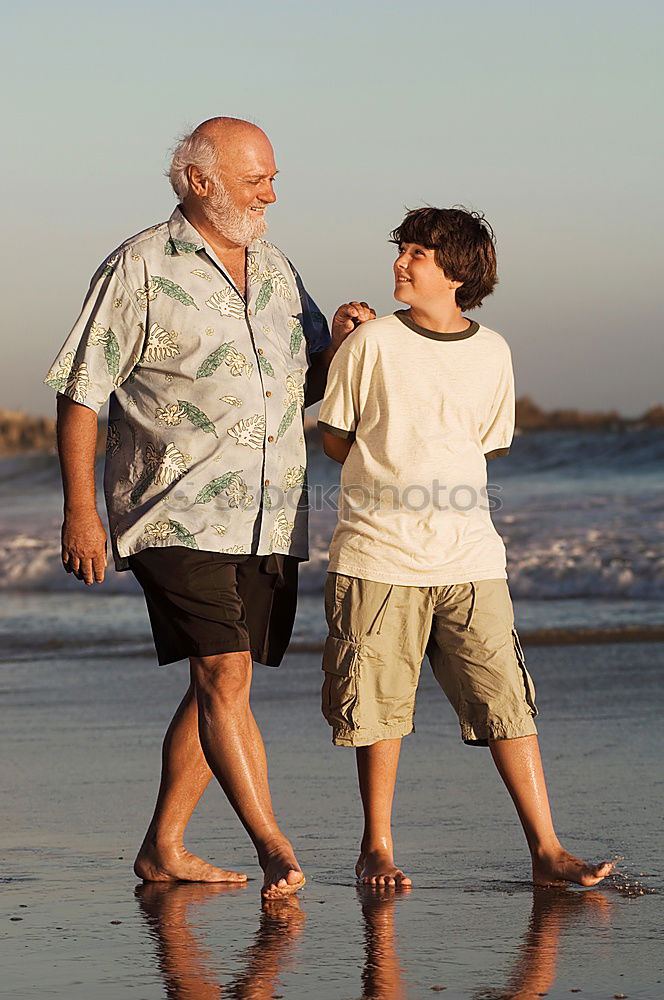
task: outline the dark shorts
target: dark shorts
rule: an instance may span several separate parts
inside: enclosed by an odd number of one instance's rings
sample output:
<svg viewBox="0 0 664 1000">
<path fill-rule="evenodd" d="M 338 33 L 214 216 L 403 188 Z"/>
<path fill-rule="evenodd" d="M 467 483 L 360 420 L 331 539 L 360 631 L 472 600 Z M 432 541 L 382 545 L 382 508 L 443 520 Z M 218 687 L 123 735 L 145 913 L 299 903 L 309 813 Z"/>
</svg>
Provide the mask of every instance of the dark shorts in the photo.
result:
<svg viewBox="0 0 664 1000">
<path fill-rule="evenodd" d="M 163 665 L 187 658 L 250 650 L 254 661 L 273 666 L 279 666 L 290 640 L 296 610 L 298 560 L 289 556 L 236 555 L 192 550 L 182 545 L 159 548 L 149 548 L 129 557 L 130 567 L 144 591 L 159 664 Z"/>
</svg>

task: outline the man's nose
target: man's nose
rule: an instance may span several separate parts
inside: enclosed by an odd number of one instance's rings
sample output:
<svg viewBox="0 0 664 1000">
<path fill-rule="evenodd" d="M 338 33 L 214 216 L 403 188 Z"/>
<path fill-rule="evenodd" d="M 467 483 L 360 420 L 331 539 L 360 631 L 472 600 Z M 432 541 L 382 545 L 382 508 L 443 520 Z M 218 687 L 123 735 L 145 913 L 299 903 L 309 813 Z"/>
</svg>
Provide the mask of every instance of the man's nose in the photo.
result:
<svg viewBox="0 0 664 1000">
<path fill-rule="evenodd" d="M 259 197 L 261 201 L 267 204 L 272 204 L 277 200 L 272 181 L 268 180 L 261 185 L 261 189 L 259 193 Z"/>
</svg>

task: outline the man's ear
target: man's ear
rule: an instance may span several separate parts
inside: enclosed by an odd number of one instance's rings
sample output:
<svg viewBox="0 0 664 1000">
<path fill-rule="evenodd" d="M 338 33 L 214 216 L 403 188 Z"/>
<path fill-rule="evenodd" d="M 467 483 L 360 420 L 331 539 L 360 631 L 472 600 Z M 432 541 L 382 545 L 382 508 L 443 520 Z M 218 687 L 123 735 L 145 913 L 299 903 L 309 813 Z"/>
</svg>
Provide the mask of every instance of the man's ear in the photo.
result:
<svg viewBox="0 0 664 1000">
<path fill-rule="evenodd" d="M 190 189 L 197 197 L 205 197 L 209 196 L 211 189 L 211 181 L 202 173 L 198 167 L 190 165 L 187 170 Z"/>
</svg>

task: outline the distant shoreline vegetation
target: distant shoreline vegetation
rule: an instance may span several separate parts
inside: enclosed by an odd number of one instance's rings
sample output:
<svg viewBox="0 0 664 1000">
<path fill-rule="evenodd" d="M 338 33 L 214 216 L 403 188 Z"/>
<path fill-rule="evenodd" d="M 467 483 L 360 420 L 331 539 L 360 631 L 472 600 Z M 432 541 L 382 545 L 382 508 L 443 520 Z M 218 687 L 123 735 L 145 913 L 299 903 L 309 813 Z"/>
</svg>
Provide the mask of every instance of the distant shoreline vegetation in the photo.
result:
<svg viewBox="0 0 664 1000">
<path fill-rule="evenodd" d="M 626 418 L 614 410 L 607 412 L 585 412 L 575 409 L 542 410 L 528 395 L 516 401 L 516 426 L 521 432 L 536 431 L 614 431 L 664 428 L 664 405 L 652 405 L 641 417 Z M 51 418 L 31 416 L 21 411 L 11 411 L 0 408 L 0 455 L 12 455 L 28 452 L 54 453 L 56 449 L 55 420 Z M 320 445 L 315 418 L 306 417 L 304 422 L 308 445 L 314 449 Z M 103 453 L 105 438 L 104 427 L 101 426 L 98 438 L 98 453 Z"/>
</svg>

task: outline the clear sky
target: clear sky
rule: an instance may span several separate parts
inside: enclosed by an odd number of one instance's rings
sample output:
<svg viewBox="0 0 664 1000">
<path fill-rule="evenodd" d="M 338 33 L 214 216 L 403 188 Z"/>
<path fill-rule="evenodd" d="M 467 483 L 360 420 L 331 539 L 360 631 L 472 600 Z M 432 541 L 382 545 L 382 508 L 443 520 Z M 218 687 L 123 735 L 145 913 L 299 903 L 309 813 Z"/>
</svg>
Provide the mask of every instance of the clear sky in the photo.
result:
<svg viewBox="0 0 664 1000">
<path fill-rule="evenodd" d="M 163 174 L 174 139 L 189 127 L 218 113 L 250 118 L 269 132 L 281 171 L 269 235 L 292 259 L 324 312 L 349 298 L 367 298 L 381 315 L 392 310 L 389 233 L 408 206 L 464 204 L 484 211 L 498 234 L 500 286 L 475 317 L 503 333 L 513 348 L 518 394 L 530 394 L 545 407 L 616 408 L 633 415 L 664 398 L 662 279 L 662 4 L 641 2 L 522 2 L 339 0 L 322 6 L 312 2 L 184 2 L 32 3 L 26 0 L 6 15 L 0 75 L 5 102 L 4 233 L 1 405 L 37 413 L 53 412 L 52 393 L 39 383 L 78 313 L 90 277 L 103 257 L 127 236 L 168 217 L 175 202 Z"/>
</svg>

